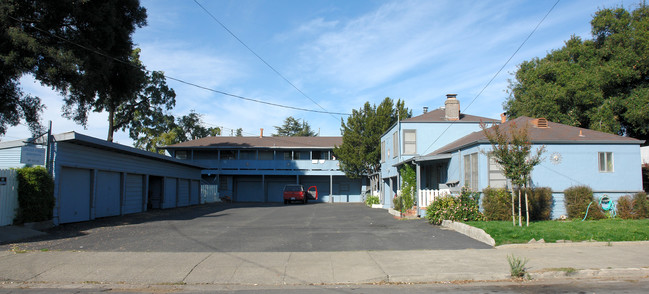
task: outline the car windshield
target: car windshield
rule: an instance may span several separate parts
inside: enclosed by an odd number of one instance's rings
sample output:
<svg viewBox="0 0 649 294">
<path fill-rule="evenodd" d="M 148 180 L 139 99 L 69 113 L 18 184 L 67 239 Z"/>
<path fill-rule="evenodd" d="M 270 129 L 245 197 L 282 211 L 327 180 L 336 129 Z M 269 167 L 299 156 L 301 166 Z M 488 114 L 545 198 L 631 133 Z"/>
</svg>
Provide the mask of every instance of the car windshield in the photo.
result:
<svg viewBox="0 0 649 294">
<path fill-rule="evenodd" d="M 302 191 L 302 187 L 298 185 L 293 185 L 289 186 L 285 186 L 285 191 Z"/>
</svg>

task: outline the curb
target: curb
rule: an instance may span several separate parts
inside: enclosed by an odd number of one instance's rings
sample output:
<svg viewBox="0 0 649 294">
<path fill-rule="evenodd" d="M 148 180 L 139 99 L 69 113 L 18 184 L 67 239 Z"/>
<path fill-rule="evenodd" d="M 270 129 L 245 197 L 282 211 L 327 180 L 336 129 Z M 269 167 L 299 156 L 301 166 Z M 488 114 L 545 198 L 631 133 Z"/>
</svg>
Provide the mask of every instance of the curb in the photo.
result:
<svg viewBox="0 0 649 294">
<path fill-rule="evenodd" d="M 445 228 L 451 229 L 457 232 L 465 235 L 476 240 L 484 243 L 493 247 L 495 246 L 495 240 L 488 234 L 484 230 L 464 224 L 465 223 L 456 222 L 448 220 L 443 220 L 441 226 Z"/>
</svg>

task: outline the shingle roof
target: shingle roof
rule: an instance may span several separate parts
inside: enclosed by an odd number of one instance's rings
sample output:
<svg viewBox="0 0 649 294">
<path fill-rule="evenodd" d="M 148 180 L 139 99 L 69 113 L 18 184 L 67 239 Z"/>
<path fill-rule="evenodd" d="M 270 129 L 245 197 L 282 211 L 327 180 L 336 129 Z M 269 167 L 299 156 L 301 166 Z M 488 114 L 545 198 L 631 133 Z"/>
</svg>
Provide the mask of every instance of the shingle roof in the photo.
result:
<svg viewBox="0 0 649 294">
<path fill-rule="evenodd" d="M 438 108 L 438 109 L 428 112 L 418 116 L 409 118 L 401 121 L 402 122 L 448 122 L 445 117 L 446 117 L 446 113 L 444 109 Z M 483 122 L 499 121 L 499 120 L 460 113 L 460 120 L 455 122 L 478 122 L 485 121 Z"/>
<path fill-rule="evenodd" d="M 163 149 L 174 149 L 197 148 L 332 148 L 336 146 L 342 145 L 342 137 L 257 137 L 228 137 L 216 136 L 197 139 L 160 148 Z"/>
<path fill-rule="evenodd" d="M 641 144 L 645 141 L 632 138 L 576 127 L 548 121 L 548 128 L 541 128 L 534 126 L 532 118 L 523 116 L 504 123 L 499 126 L 502 131 L 507 131 L 513 125 L 521 126 L 528 125 L 528 136 L 533 143 L 540 144 L 558 143 L 569 144 L 581 143 L 586 144 L 601 144 L 605 143 L 612 144 Z M 427 155 L 435 155 L 454 151 L 470 145 L 489 142 L 482 131 L 477 131 L 459 139 Z"/>
</svg>

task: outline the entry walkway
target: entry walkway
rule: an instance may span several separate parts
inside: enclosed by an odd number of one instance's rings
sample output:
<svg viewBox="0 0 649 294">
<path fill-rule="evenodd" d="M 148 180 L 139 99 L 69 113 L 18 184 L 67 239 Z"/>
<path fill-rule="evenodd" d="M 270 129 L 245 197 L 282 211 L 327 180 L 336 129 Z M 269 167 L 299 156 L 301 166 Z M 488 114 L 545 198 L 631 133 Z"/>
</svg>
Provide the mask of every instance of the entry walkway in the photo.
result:
<svg viewBox="0 0 649 294">
<path fill-rule="evenodd" d="M 583 277 L 647 277 L 649 273 L 649 242 L 625 242 L 597 243 L 544 244 L 503 246 L 492 249 L 382 251 L 296 252 L 114 252 L 36 251 L 24 252 L 17 250 L 0 252 L 0 281 L 46 283 L 87 283 L 170 284 L 269 285 L 350 284 L 367 283 L 421 283 L 474 280 L 501 280 L 509 278 L 508 254 L 527 259 L 531 277 L 537 279 Z"/>
</svg>

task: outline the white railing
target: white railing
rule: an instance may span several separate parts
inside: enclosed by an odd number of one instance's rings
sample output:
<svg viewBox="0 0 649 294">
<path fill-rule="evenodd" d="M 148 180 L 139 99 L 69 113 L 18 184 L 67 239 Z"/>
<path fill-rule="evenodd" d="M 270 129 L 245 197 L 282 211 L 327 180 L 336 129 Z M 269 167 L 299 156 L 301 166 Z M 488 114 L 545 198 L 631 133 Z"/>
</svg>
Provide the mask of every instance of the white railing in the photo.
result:
<svg viewBox="0 0 649 294">
<path fill-rule="evenodd" d="M 431 189 L 421 189 L 420 191 L 419 189 L 419 194 L 418 201 L 419 207 L 423 208 L 427 207 L 434 201 L 438 198 L 451 193 L 449 189 L 441 189 L 437 190 Z"/>
<path fill-rule="evenodd" d="M 18 207 L 18 193 L 17 189 L 18 185 L 17 178 L 17 174 L 16 170 L 0 170 L 0 226 L 12 225 L 15 216 L 16 210 Z"/>
</svg>

